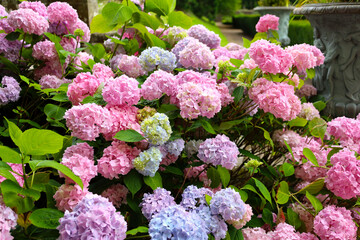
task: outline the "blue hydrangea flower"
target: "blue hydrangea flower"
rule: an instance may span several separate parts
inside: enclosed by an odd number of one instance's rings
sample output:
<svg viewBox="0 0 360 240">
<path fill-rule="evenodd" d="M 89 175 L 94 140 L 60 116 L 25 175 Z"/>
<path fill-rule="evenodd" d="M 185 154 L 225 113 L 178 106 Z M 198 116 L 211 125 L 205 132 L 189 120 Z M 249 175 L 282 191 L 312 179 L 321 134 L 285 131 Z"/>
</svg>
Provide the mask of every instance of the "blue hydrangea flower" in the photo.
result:
<svg viewBox="0 0 360 240">
<path fill-rule="evenodd" d="M 150 117 L 146 118 L 141 124 L 141 130 L 144 134 L 145 137 L 151 144 L 156 145 L 161 145 L 165 143 L 170 137 L 172 132 L 170 124 L 169 119 L 165 114 L 161 113 L 157 113 Z"/>
<path fill-rule="evenodd" d="M 182 139 L 175 139 L 177 140 L 166 142 L 164 145 L 165 150 L 169 153 L 178 157 L 181 153 L 184 148 L 185 144 L 185 141 Z"/>
<path fill-rule="evenodd" d="M 176 66 L 176 56 L 172 53 L 168 51 L 158 47 L 152 47 L 143 51 L 139 57 L 139 62 L 141 66 L 142 66 L 144 70 L 149 72 L 155 70 L 156 67 L 165 71 L 172 71 Z"/>
<path fill-rule="evenodd" d="M 149 224 L 149 233 L 152 240 L 161 240 L 165 239 L 178 240 L 204 240 L 208 239 L 208 237 L 204 221 L 197 214 L 193 212 L 188 212 L 182 207 L 178 205 L 174 205 L 163 209 L 157 214 L 152 218 Z"/>
<path fill-rule="evenodd" d="M 218 214 L 222 216 L 225 221 L 230 222 L 237 221 L 241 220 L 244 216 L 246 212 L 246 208 L 245 204 L 242 200 L 239 193 L 234 190 L 230 188 L 226 188 L 219 191 L 215 193 L 214 197 L 211 199 L 210 203 L 210 207 L 212 214 Z"/>
<path fill-rule="evenodd" d="M 171 196 L 171 192 L 163 188 L 158 188 L 156 189 L 155 189 L 153 194 L 151 194 L 145 193 L 142 200 L 141 205 L 140 203 L 141 210 L 144 216 L 149 220 L 156 214 L 160 212 L 163 208 L 173 205 L 177 205 L 174 199 L 175 198 Z"/>
<path fill-rule="evenodd" d="M 146 176 L 154 177 L 156 172 L 159 168 L 160 163 L 162 159 L 162 155 L 160 150 L 156 147 L 152 147 L 147 150 L 143 152 L 140 153 L 138 157 L 134 158 L 132 162 L 135 169 L 143 175 Z"/>
<path fill-rule="evenodd" d="M 195 209 L 197 207 L 203 205 L 207 205 L 205 198 L 205 195 L 208 195 L 212 197 L 214 194 L 210 189 L 204 188 L 198 188 L 194 185 L 190 185 L 183 191 L 182 196 L 182 200 L 180 204 L 182 206 L 187 210 Z"/>
</svg>

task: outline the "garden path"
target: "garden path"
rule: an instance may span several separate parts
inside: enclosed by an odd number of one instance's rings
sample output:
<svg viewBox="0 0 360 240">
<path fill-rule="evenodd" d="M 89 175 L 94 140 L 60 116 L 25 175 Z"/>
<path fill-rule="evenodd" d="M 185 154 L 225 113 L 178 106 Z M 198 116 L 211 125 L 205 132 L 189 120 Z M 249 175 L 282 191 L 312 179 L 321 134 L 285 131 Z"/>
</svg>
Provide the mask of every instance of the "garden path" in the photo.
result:
<svg viewBox="0 0 360 240">
<path fill-rule="evenodd" d="M 221 22 L 216 22 L 216 26 L 219 27 L 220 31 L 224 34 L 227 39 L 229 43 L 232 42 L 241 45 L 243 44 L 243 42 L 242 38 L 244 37 L 250 40 L 253 39 L 249 36 L 248 36 L 240 29 L 232 28 L 234 27 L 230 24 L 224 24 Z"/>
</svg>

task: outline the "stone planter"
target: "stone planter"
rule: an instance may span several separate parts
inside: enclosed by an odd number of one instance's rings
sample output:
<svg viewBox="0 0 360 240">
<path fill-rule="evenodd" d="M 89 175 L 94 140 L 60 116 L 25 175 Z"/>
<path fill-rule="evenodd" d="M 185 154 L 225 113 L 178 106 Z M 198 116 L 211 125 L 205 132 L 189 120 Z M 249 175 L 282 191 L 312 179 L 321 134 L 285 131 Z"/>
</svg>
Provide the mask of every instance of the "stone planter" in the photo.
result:
<svg viewBox="0 0 360 240">
<path fill-rule="evenodd" d="M 323 65 L 316 68 L 316 75 L 313 80 L 313 84 L 318 90 L 318 94 L 324 97 L 328 102 L 325 110 L 325 114 L 335 117 L 340 116 L 355 117 L 360 111 L 360 3 L 333 3 L 331 4 L 310 4 L 295 9 L 293 13 L 305 15 L 314 29 L 314 45 L 320 49 L 325 55 L 325 61 Z"/>
<path fill-rule="evenodd" d="M 275 15 L 280 18 L 279 19 L 279 28 L 278 32 L 280 41 L 281 41 L 282 45 L 287 45 L 290 43 L 290 39 L 288 36 L 288 30 L 290 14 L 294 9 L 294 7 L 284 7 L 278 6 L 280 7 L 257 7 L 253 9 L 258 12 L 262 15 L 270 14 Z"/>
</svg>

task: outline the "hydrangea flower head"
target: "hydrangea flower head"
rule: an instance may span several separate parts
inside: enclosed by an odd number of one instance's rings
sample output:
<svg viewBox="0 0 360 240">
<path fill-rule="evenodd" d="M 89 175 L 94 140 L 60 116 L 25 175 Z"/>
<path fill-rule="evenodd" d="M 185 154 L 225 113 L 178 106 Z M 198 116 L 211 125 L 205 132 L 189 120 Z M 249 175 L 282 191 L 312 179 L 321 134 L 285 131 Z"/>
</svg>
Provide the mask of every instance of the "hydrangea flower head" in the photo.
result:
<svg viewBox="0 0 360 240">
<path fill-rule="evenodd" d="M 101 194 L 101 196 L 107 198 L 115 207 L 119 208 L 121 205 L 122 204 L 126 204 L 127 202 L 126 197 L 129 191 L 128 190 L 125 186 L 119 183 L 120 184 L 115 184 L 104 190 Z"/>
<path fill-rule="evenodd" d="M 57 229 L 59 230 L 61 240 L 87 239 L 113 239 L 122 240 L 126 238 L 127 224 L 122 215 L 116 211 L 115 207 L 105 198 L 94 194 L 88 194 L 83 198 L 73 210 L 73 212 L 66 211 L 64 216 L 59 220 L 60 224 Z"/>
<path fill-rule="evenodd" d="M 49 27 L 49 24 L 47 20 L 42 16 L 38 13 L 30 9 L 26 8 L 20 8 L 20 9 L 12 11 L 10 13 L 7 19 L 8 24 L 13 28 L 16 29 L 22 29 L 25 33 L 32 34 L 41 35 L 47 31 Z"/>
<path fill-rule="evenodd" d="M 238 148 L 235 143 L 231 141 L 227 136 L 223 135 L 218 135 L 214 138 L 210 138 L 205 140 L 200 146 L 198 152 L 198 158 L 206 163 L 215 165 L 220 165 L 230 170 L 234 168 L 238 161 L 237 157 L 239 154 Z"/>
<path fill-rule="evenodd" d="M 87 73 L 79 73 L 68 87 L 67 96 L 68 96 L 70 101 L 75 105 L 77 105 L 81 103 L 87 96 L 93 96 L 96 92 L 101 83 L 99 79 L 89 73 L 85 72 Z"/>
<path fill-rule="evenodd" d="M 336 240 L 341 240 L 348 239 L 355 240 L 357 235 L 357 228 L 351 216 L 351 211 L 343 207 L 338 207 L 331 205 L 326 207 L 317 214 L 314 220 L 314 231 L 321 239 Z"/>
<path fill-rule="evenodd" d="M 272 240 L 272 239 L 266 232 L 263 228 L 257 227 L 255 228 L 248 228 L 242 229 L 242 233 L 244 238 L 244 240 L 251 240 L 255 239 L 260 240 Z"/>
<path fill-rule="evenodd" d="M 88 42 L 90 41 L 91 35 L 90 30 L 87 24 L 82 21 L 83 20 L 77 19 L 76 23 L 69 28 L 71 29 L 69 29 L 71 33 L 77 36 L 77 41 Z M 79 36 L 76 32 L 80 30 L 82 36 Z"/>
<path fill-rule="evenodd" d="M 309 121 L 310 121 L 315 118 L 320 118 L 320 116 L 319 111 L 315 108 L 313 104 L 309 102 L 310 103 L 302 103 L 301 111 L 298 116 L 299 117 L 304 118 Z"/>
<path fill-rule="evenodd" d="M 50 23 L 56 24 L 59 25 L 64 25 L 68 28 L 75 24 L 76 23 L 78 19 L 78 15 L 76 10 L 69 4 L 65 2 L 52 2 L 47 8 L 48 19 Z"/>
<path fill-rule="evenodd" d="M 286 48 L 286 51 L 292 55 L 294 60 L 294 64 L 297 68 L 299 72 L 305 72 L 307 68 L 308 69 L 313 68 L 320 65 L 324 63 L 325 58 L 323 54 L 317 47 L 307 44 L 303 43 L 305 44 L 297 44 Z"/>
<path fill-rule="evenodd" d="M 269 30 L 278 30 L 279 21 L 279 17 L 269 14 L 265 14 L 267 15 L 261 16 L 259 20 L 255 27 L 257 32 L 266 32 Z"/>
<path fill-rule="evenodd" d="M 312 85 L 308 84 L 304 84 L 301 88 L 296 91 L 296 95 L 300 97 L 298 98 L 305 97 L 309 97 L 313 96 L 317 94 L 317 89 Z"/>
<path fill-rule="evenodd" d="M 197 39 L 201 42 L 208 46 L 208 47 L 212 49 L 214 48 L 218 48 L 220 45 L 221 40 L 218 34 L 216 34 L 212 31 L 209 30 L 204 26 L 200 24 L 196 25 L 194 25 L 190 28 L 189 28 L 187 32 L 189 36 Z"/>
<path fill-rule="evenodd" d="M 104 100 L 113 106 L 132 105 L 137 104 L 140 99 L 140 90 L 138 87 L 138 81 L 125 75 L 121 75 L 113 80 L 106 82 L 102 93 Z"/>
<path fill-rule="evenodd" d="M 103 155 L 98 161 L 98 172 L 103 176 L 108 179 L 119 178 L 119 175 L 125 175 L 130 172 L 133 167 L 132 163 L 133 159 L 139 155 L 140 150 L 135 147 L 133 148 L 128 145 L 124 142 L 118 141 L 117 140 L 112 142 L 110 146 L 104 149 Z"/>
<path fill-rule="evenodd" d="M 4 55 L 9 61 L 14 62 L 19 58 L 19 54 L 22 44 L 21 42 L 17 40 L 13 41 L 10 41 L 5 38 L 6 36 L 6 34 L 4 33 L 0 33 L 0 54 L 4 54 Z M 4 20 L 8 20 L 4 18 L 2 19 L 0 19 L 0 31 L 1 29 L 1 21 Z M 10 33 L 12 31 L 11 29 Z"/>
<path fill-rule="evenodd" d="M 83 64 L 88 65 L 88 60 L 91 59 L 93 60 L 94 59 L 93 56 L 85 52 L 79 52 L 77 55 L 74 60 L 74 64 L 76 69 L 81 69 L 82 63 L 85 63 Z"/>
<path fill-rule="evenodd" d="M 115 76 L 115 74 L 113 73 L 111 68 L 101 63 L 97 63 L 93 65 L 92 72 L 95 77 L 99 79 L 100 82 L 107 82 L 107 81 Z"/>
<path fill-rule="evenodd" d="M 252 58 L 262 71 L 274 74 L 288 72 L 294 61 L 293 56 L 285 50 L 281 48 L 281 46 L 271 43 L 267 40 L 261 39 L 251 44 L 249 50 L 249 54 L 250 58 Z"/>
<path fill-rule="evenodd" d="M 207 233 L 204 224 L 203 220 L 195 213 L 185 211 L 185 209 L 178 205 L 173 205 L 163 209 L 157 214 L 152 218 L 149 224 L 149 233 L 152 239 L 177 239 L 192 240 L 190 239 L 203 240 L 208 239 Z"/>
<path fill-rule="evenodd" d="M 62 184 L 55 193 L 53 197 L 55 199 L 56 203 L 56 207 L 61 211 L 69 211 L 71 212 L 74 208 L 88 193 L 88 190 L 85 186 L 82 190 L 79 185 L 72 185 Z"/>
<path fill-rule="evenodd" d="M 278 240 L 282 239 L 293 240 L 301 240 L 301 239 L 298 234 L 297 234 L 295 229 L 293 226 L 286 223 L 279 223 L 276 227 L 274 231 L 267 234 L 271 236 L 271 239 Z"/>
<path fill-rule="evenodd" d="M 188 31 L 180 27 L 174 26 L 169 28 L 164 32 L 164 35 L 167 35 L 165 39 L 170 45 L 174 45 L 175 44 L 179 41 L 183 39 L 188 36 L 187 32 Z"/>
<path fill-rule="evenodd" d="M 160 69 L 161 70 L 157 70 L 150 75 L 141 86 L 141 95 L 142 95 L 144 99 L 151 100 L 157 99 L 161 97 L 163 93 L 164 93 L 169 96 L 175 95 L 175 91 L 178 83 L 178 78 L 177 78 L 172 74 L 167 72 Z"/>
<path fill-rule="evenodd" d="M 10 208 L 5 205 L 3 201 L 2 196 L 0 196 L 0 229 L 1 239 L 8 240 L 12 240 L 13 238 L 10 232 L 10 231 L 16 227 L 17 223 L 18 215 Z"/>
<path fill-rule="evenodd" d="M 177 158 L 180 155 L 185 146 L 185 141 L 182 139 L 177 139 L 173 141 L 169 141 L 164 144 L 165 151 L 170 154 L 175 155 Z"/>
<path fill-rule="evenodd" d="M 170 124 L 169 119 L 165 114 L 161 113 L 157 113 L 150 117 L 146 118 L 145 120 L 141 122 L 141 130 L 144 134 L 145 138 L 147 138 L 150 143 L 154 145 L 159 145 L 163 144 L 168 141 L 171 135 L 172 131 Z"/>
<path fill-rule="evenodd" d="M 70 80 L 64 79 L 60 79 L 56 76 L 55 75 L 51 75 L 45 74 L 47 75 L 42 76 L 40 80 L 39 79 L 39 84 L 40 84 L 42 89 L 45 89 L 50 88 L 55 89 L 59 88 L 62 84 L 66 83 L 70 83 L 72 81 Z"/>
<path fill-rule="evenodd" d="M 159 168 L 160 163 L 163 157 L 159 148 L 155 147 L 152 147 L 147 150 L 140 153 L 138 157 L 135 158 L 132 162 L 135 169 L 143 175 L 146 176 L 154 177 L 156 172 Z"/>
<path fill-rule="evenodd" d="M 199 188 L 193 185 L 190 185 L 183 191 L 182 196 L 182 200 L 180 204 L 182 206 L 187 210 L 191 210 L 195 209 L 199 206 L 203 205 L 207 205 L 207 203 L 205 197 L 207 195 L 211 196 L 212 198 L 214 194 L 210 189 L 206 188 Z"/>
<path fill-rule="evenodd" d="M 20 97 L 20 93 L 21 89 L 19 83 L 12 77 L 8 76 L 4 76 L 2 79 L 1 83 L 2 87 L 0 87 L 0 106 L 3 105 L 7 104 L 9 102 L 13 102 L 17 101 Z"/>
<path fill-rule="evenodd" d="M 24 8 L 31 9 L 36 12 L 38 13 L 45 18 L 47 18 L 47 9 L 45 5 L 39 1 L 29 2 L 31 1 L 24 1 L 20 3 L 18 7 L 20 8 Z"/>
<path fill-rule="evenodd" d="M 161 48 L 157 47 L 150 47 L 152 48 L 145 49 L 141 54 L 139 57 L 139 61 L 144 70 L 149 72 L 154 70 L 156 67 L 165 71 L 172 71 L 176 66 L 176 56 L 172 53 Z"/>
<path fill-rule="evenodd" d="M 232 225 L 237 229 L 241 229 L 243 227 L 250 221 L 253 214 L 252 208 L 249 204 L 245 204 L 246 210 L 246 211 L 242 219 L 237 221 L 231 221 L 228 223 Z"/>
<path fill-rule="evenodd" d="M 134 78 L 136 78 L 145 74 L 146 74 L 146 72 L 142 67 L 139 62 L 139 58 L 137 56 L 133 56 L 123 55 L 118 63 L 118 68 L 122 71 L 128 76 Z"/>
<path fill-rule="evenodd" d="M 169 206 L 176 205 L 175 199 L 171 196 L 171 192 L 163 188 L 158 188 L 156 189 L 155 189 L 153 194 L 145 193 L 143 197 L 142 201 L 140 204 L 141 210 L 144 216 L 149 220 L 163 209 Z"/>
<path fill-rule="evenodd" d="M 244 202 L 242 200 L 239 193 L 234 190 L 230 188 L 226 188 L 216 192 L 212 199 L 211 198 L 210 205 L 211 211 L 213 214 L 217 214 L 221 215 L 224 219 L 226 221 L 229 223 L 240 221 L 244 216 L 246 212 L 246 206 Z"/>
<path fill-rule="evenodd" d="M 189 41 L 184 48 L 184 49 L 179 52 L 179 63 L 186 68 L 203 69 L 211 69 L 214 65 L 215 61 L 215 57 L 208 46 L 199 41 L 195 39 L 190 41 Z"/>
</svg>

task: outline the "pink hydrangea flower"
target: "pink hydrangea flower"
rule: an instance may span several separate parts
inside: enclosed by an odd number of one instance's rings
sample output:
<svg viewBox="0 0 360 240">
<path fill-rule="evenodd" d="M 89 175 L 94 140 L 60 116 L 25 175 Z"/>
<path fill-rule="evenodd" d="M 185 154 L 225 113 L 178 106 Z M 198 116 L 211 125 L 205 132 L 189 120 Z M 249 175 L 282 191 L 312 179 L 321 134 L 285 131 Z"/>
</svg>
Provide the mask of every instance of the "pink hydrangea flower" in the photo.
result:
<svg viewBox="0 0 360 240">
<path fill-rule="evenodd" d="M 277 130 L 275 131 L 274 132 L 272 138 L 275 142 L 279 143 L 280 146 L 285 147 L 286 147 L 285 142 L 286 141 L 287 143 L 291 148 L 299 146 L 303 143 L 303 138 L 297 133 L 291 130 Z"/>
<path fill-rule="evenodd" d="M 75 56 L 74 62 L 74 66 L 75 68 L 80 70 L 82 65 L 82 63 L 85 63 L 83 64 L 88 65 L 88 60 L 90 59 L 94 60 L 93 56 L 85 52 L 79 52 L 77 56 L 76 58 Z"/>
<path fill-rule="evenodd" d="M 312 103 L 303 103 L 301 106 L 301 111 L 298 116 L 299 117 L 304 118 L 309 121 L 315 118 L 320 118 L 320 116 L 319 112 L 314 106 Z"/>
<path fill-rule="evenodd" d="M 303 85 L 300 89 L 296 91 L 296 95 L 300 97 L 300 98 L 303 97 L 309 97 L 313 96 L 317 94 L 317 90 L 314 86 L 309 84 L 304 84 L 306 85 Z"/>
<path fill-rule="evenodd" d="M 137 148 L 133 148 L 123 142 L 119 141 L 113 141 L 111 145 L 105 149 L 102 157 L 98 161 L 98 172 L 106 178 L 111 179 L 115 178 L 119 178 L 119 175 L 126 175 L 133 167 L 132 160 L 138 156 L 140 152 Z"/>
<path fill-rule="evenodd" d="M 138 57 L 134 56 L 122 55 L 122 56 L 118 64 L 118 68 L 122 71 L 128 76 L 132 78 L 136 78 L 145 74 L 146 74 L 146 72 L 142 67 L 139 62 L 139 61 Z"/>
<path fill-rule="evenodd" d="M 295 228 L 293 226 L 286 223 L 279 223 L 273 232 L 268 233 L 268 235 L 270 235 L 272 240 L 280 240 L 284 239 L 289 240 L 301 240 L 297 233 L 296 232 Z"/>
<path fill-rule="evenodd" d="M 351 217 L 351 211 L 343 207 L 338 207 L 331 205 L 326 207 L 317 214 L 314 221 L 314 231 L 321 239 L 334 240 L 355 240 L 357 235 L 357 228 Z"/>
<path fill-rule="evenodd" d="M 242 227 L 246 225 L 246 223 L 250 221 L 253 214 L 252 208 L 249 204 L 245 204 L 246 210 L 245 214 L 244 215 L 241 220 L 237 221 L 229 222 L 228 223 L 232 225 L 237 229 L 241 229 Z"/>
<path fill-rule="evenodd" d="M 98 78 L 93 75 L 89 73 L 79 73 L 68 87 L 67 96 L 68 96 L 70 101 L 75 105 L 77 105 L 81 103 L 87 96 L 91 96 L 95 94 L 101 82 Z"/>
<path fill-rule="evenodd" d="M 48 6 L 47 11 L 48 15 L 48 19 L 50 23 L 58 24 L 61 23 L 65 24 L 68 28 L 75 24 L 76 24 L 77 20 L 78 20 L 78 16 L 77 12 L 72 6 L 65 2 L 53 2 Z"/>
<path fill-rule="evenodd" d="M 23 173 L 23 171 L 22 164 L 11 163 L 7 163 L 12 169 L 14 171 L 22 175 Z M 15 178 L 17 182 L 18 182 L 20 186 L 23 186 L 24 182 L 24 181 L 23 177 L 14 173 L 11 174 L 15 177 Z M 0 176 L 0 183 L 4 181 L 5 179 L 6 181 L 6 178 L 2 176 Z"/>
<path fill-rule="evenodd" d="M 82 30 L 84 34 L 81 39 L 78 36 L 77 39 L 79 41 L 86 42 L 90 42 L 91 35 L 90 30 L 87 24 L 82 21 L 83 20 L 77 19 L 77 22 L 69 28 L 70 32 L 74 34 L 74 33 L 76 29 L 80 29 Z"/>
<path fill-rule="evenodd" d="M 55 89 L 59 88 L 62 84 L 66 83 L 70 83 L 71 81 L 72 80 L 64 79 L 59 79 L 57 76 L 53 75 L 43 75 L 39 81 L 39 85 L 40 84 L 42 89 L 45 89 L 50 88 Z"/>
<path fill-rule="evenodd" d="M 6 31 L 4 32 L 9 33 L 15 30 L 15 29 L 11 27 L 8 23 L 7 18 L 3 18 L 1 19 L 0 20 L 0 29 Z M 7 17 L 8 15 L 7 11 L 6 11 L 5 7 L 3 7 L 0 3 L 0 17 Z M 4 34 L 5 36 L 7 35 L 5 34 Z"/>
<path fill-rule="evenodd" d="M 90 159 L 94 159 L 94 149 L 89 144 L 84 142 L 85 143 L 78 143 L 69 147 L 64 151 L 63 158 L 69 158 L 74 155 L 77 154 L 79 154 Z"/>
<path fill-rule="evenodd" d="M 354 197 L 360 196 L 360 161 L 355 158 L 354 152 L 347 149 L 345 149 L 335 154 L 331 158 L 331 162 L 333 165 L 327 173 L 325 179 L 326 187 L 336 195 L 344 199 L 350 199 Z"/>
<path fill-rule="evenodd" d="M 285 50 L 281 48 L 281 46 L 271 43 L 269 41 L 261 39 L 251 44 L 249 51 L 249 55 L 255 62 L 259 66 L 262 71 L 274 74 L 288 72 L 294 61 L 293 56 Z"/>
<path fill-rule="evenodd" d="M 253 239 L 260 240 L 272 240 L 272 238 L 268 235 L 264 229 L 258 227 L 256 228 L 248 228 L 242 229 L 242 233 L 243 233 L 244 240 L 255 240 Z"/>
<path fill-rule="evenodd" d="M 92 71 L 94 76 L 101 82 L 106 82 L 110 79 L 114 77 L 115 75 L 110 67 L 109 67 L 105 65 L 100 63 L 95 63 L 92 69 Z"/>
<path fill-rule="evenodd" d="M 102 92 L 103 97 L 105 101 L 114 106 L 133 105 L 137 104 L 140 99 L 140 90 L 138 87 L 139 82 L 136 79 L 127 77 L 126 75 L 121 75 L 123 76 L 118 77 L 113 80 L 106 82 Z"/>
<path fill-rule="evenodd" d="M 218 34 L 216 34 L 212 31 L 209 30 L 204 26 L 200 24 L 196 25 L 194 25 L 190 28 L 189 28 L 187 32 L 189 36 L 197 39 L 201 42 L 208 46 L 210 48 L 218 48 L 220 45 L 221 40 Z"/>
<path fill-rule="evenodd" d="M 209 47 L 199 41 L 195 39 L 191 41 L 185 46 L 185 47 L 179 54 L 179 60 L 180 64 L 186 68 L 205 69 L 211 69 L 214 65 L 215 58 Z"/>
<path fill-rule="evenodd" d="M 262 16 L 259 20 L 255 27 L 257 32 L 266 32 L 270 30 L 278 30 L 279 22 L 279 17 L 269 14 L 265 14 L 267 15 Z"/>
<path fill-rule="evenodd" d="M 308 232 L 312 232 L 314 219 L 313 215 L 307 211 L 298 203 L 294 203 L 290 205 L 293 211 L 298 214 L 299 217 L 301 221 L 305 224 L 306 230 Z M 311 204 L 309 203 L 301 203 L 308 209 L 314 210 Z"/>
<path fill-rule="evenodd" d="M 0 196 L 0 236 L 1 240 L 12 240 L 13 238 L 10 231 L 13 229 L 17 226 L 17 222 L 18 216 L 10 207 L 7 207 L 3 201 L 2 196 Z"/>
<path fill-rule="evenodd" d="M 360 122 L 359 120 L 345 117 L 338 117 L 328 122 L 327 133 L 333 136 L 337 139 L 338 139 L 341 145 L 350 149 L 354 150 L 359 153 L 360 151 Z"/>
<path fill-rule="evenodd" d="M 177 78 L 172 74 L 167 72 L 160 69 L 151 74 L 145 81 L 142 85 L 141 88 L 141 94 L 144 99 L 151 100 L 157 99 L 161 97 L 163 93 L 164 93 L 169 96 L 175 95 L 175 91 L 178 84 L 178 78 Z"/>
<path fill-rule="evenodd" d="M 258 67 L 258 66 L 253 59 L 247 59 L 243 61 L 245 62 L 240 66 L 240 69 L 253 69 L 257 67 Z"/>
<path fill-rule="evenodd" d="M 36 79 L 40 79 L 42 76 L 47 75 L 54 75 L 58 77 L 58 78 L 62 78 L 63 70 L 61 65 L 59 61 L 46 61 L 45 64 L 45 66 L 41 68 L 36 68 L 34 72 L 35 78 Z M 65 69 L 66 65 L 66 63 L 64 66 Z"/>
<path fill-rule="evenodd" d="M 26 9 L 24 8 L 30 9 L 36 12 L 43 17 L 47 19 L 47 9 L 45 5 L 39 1 L 29 2 L 31 1 L 24 1 L 20 3 L 18 7 Z"/>
<path fill-rule="evenodd" d="M 47 20 L 42 16 L 38 13 L 33 11 L 33 10 L 25 8 L 20 8 L 20 9 L 12 11 L 10 13 L 7 19 L 8 24 L 13 28 L 16 29 L 22 29 L 25 33 L 32 34 L 41 35 L 47 31 L 49 27 L 49 24 Z"/>
<path fill-rule="evenodd" d="M 115 184 L 104 190 L 101 194 L 101 196 L 106 198 L 117 208 L 118 208 L 123 204 L 127 204 L 127 202 L 126 197 L 129 191 L 128 190 L 124 185 L 120 184 Z"/>
<path fill-rule="evenodd" d="M 81 189 L 79 185 L 71 185 L 63 184 L 56 192 L 54 196 L 53 196 L 56 202 L 56 207 L 61 211 L 69 211 L 71 212 L 78 203 L 84 198 L 87 193 L 88 195 L 88 190 L 87 188 Z"/>
<path fill-rule="evenodd" d="M 307 68 L 308 69 L 313 68 L 320 65 L 324 63 L 325 58 L 323 54 L 319 49 L 314 46 L 307 44 L 303 43 L 305 44 L 298 44 L 286 48 L 286 51 L 292 55 L 294 60 L 294 64 L 300 72 L 305 72 Z"/>
<path fill-rule="evenodd" d="M 301 103 L 298 97 L 294 93 L 294 87 L 289 85 L 286 83 L 271 82 L 263 78 L 259 78 L 253 82 L 252 86 L 249 91 L 249 96 L 264 112 L 268 112 L 272 113 L 276 117 L 288 121 L 296 118 L 296 116 L 300 113 L 301 109 Z"/>
<path fill-rule="evenodd" d="M 216 86 L 216 87 L 221 96 L 221 104 L 222 106 L 226 106 L 232 102 L 233 102 L 234 98 L 235 97 L 232 97 L 229 91 L 228 87 L 225 83 L 221 83 Z"/>
<path fill-rule="evenodd" d="M 37 59 L 47 61 L 58 61 L 58 54 L 56 50 L 55 45 L 54 43 L 48 40 L 43 40 L 45 41 L 41 41 L 35 44 L 33 48 L 32 56 Z"/>
<path fill-rule="evenodd" d="M 106 108 L 108 109 L 110 113 L 110 117 L 109 121 L 110 126 L 109 131 L 103 132 L 103 135 L 105 139 L 109 141 L 112 140 L 115 135 L 118 131 L 123 130 L 132 129 L 138 132 L 142 132 L 140 130 L 140 125 L 137 119 L 137 117 L 138 109 L 134 106 L 122 105 L 124 106 L 111 106 L 107 105 Z"/>
<path fill-rule="evenodd" d="M 66 120 L 66 124 L 68 128 L 72 131 L 72 135 L 79 138 L 83 140 L 93 141 L 103 132 L 108 132 L 111 127 L 110 120 L 111 117 L 108 109 L 102 107 L 96 104 L 92 103 L 88 103 L 83 105 L 75 106 L 66 111 L 64 117 Z"/>
<path fill-rule="evenodd" d="M 9 61 L 13 62 L 17 61 L 19 57 L 19 53 L 22 45 L 20 41 L 16 40 L 14 41 L 10 41 L 5 38 L 7 34 L 3 33 L 0 33 L 0 54 L 3 54 Z M 0 31 L 1 29 L 1 21 L 7 19 L 3 18 L 5 19 L 0 19 Z"/>
</svg>

